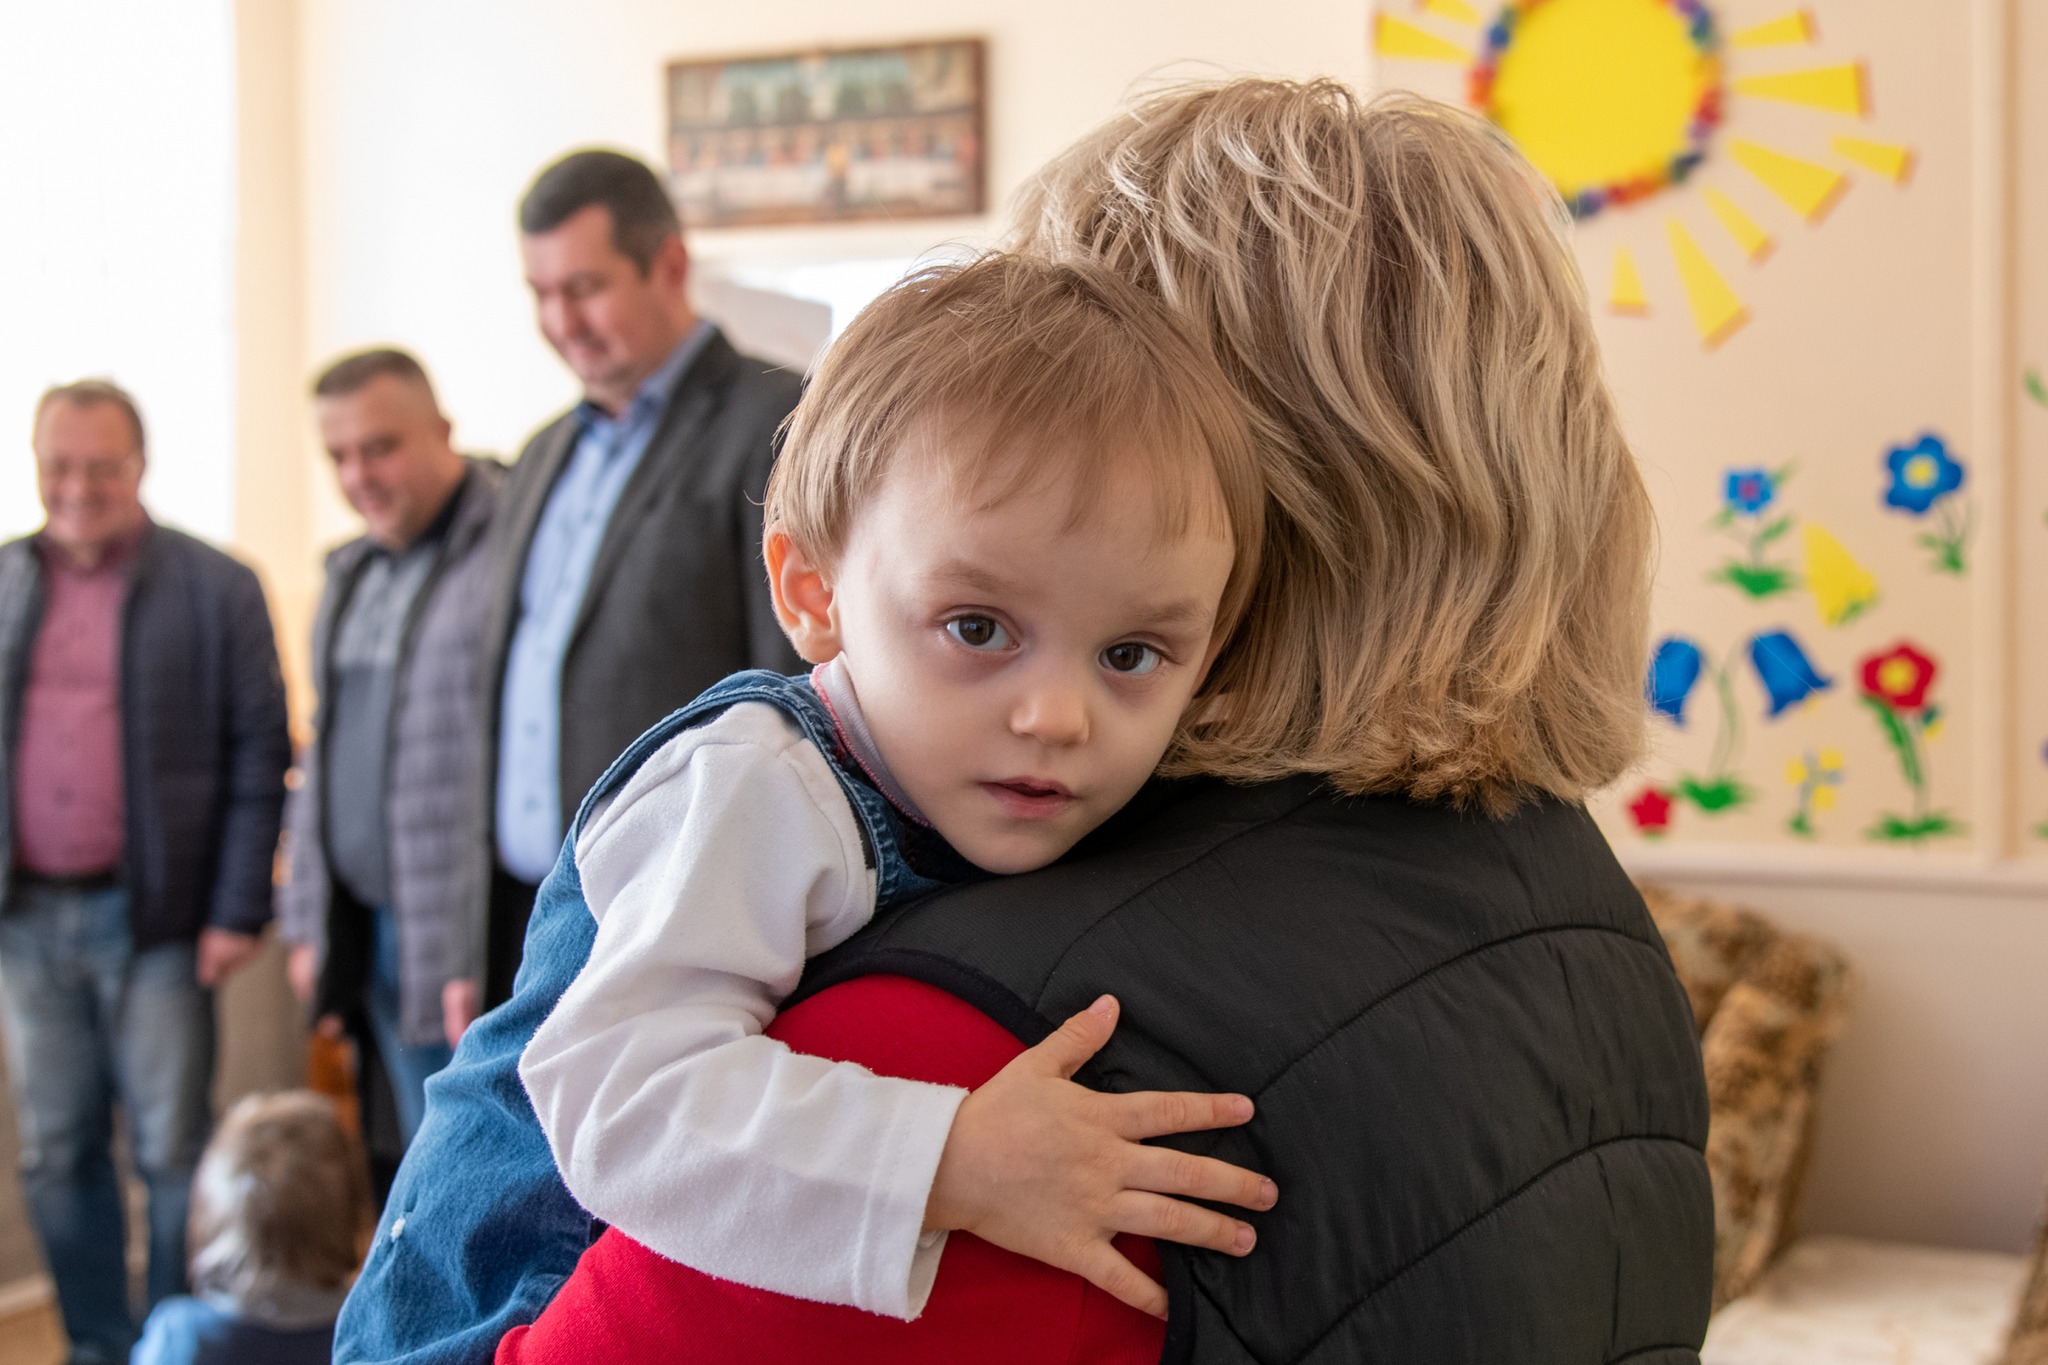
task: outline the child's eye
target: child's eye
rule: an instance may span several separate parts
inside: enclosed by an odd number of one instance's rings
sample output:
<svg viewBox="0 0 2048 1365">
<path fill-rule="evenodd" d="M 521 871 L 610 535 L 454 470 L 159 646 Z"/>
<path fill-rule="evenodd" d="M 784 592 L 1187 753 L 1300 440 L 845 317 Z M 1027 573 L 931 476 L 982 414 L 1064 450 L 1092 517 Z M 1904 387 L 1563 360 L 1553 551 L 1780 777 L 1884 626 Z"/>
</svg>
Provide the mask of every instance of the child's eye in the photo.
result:
<svg viewBox="0 0 2048 1365">
<path fill-rule="evenodd" d="M 1007 631 L 1000 623 L 989 617 L 980 615 L 964 615 L 945 622 L 945 629 L 955 640 L 971 649 L 980 650 L 997 650 L 1009 647 L 1010 639 Z"/>
<path fill-rule="evenodd" d="M 1132 641 L 1111 646 L 1103 651 L 1101 658 L 1103 665 L 1114 672 L 1127 675 L 1142 675 L 1150 673 L 1164 660 L 1158 649 Z"/>
</svg>

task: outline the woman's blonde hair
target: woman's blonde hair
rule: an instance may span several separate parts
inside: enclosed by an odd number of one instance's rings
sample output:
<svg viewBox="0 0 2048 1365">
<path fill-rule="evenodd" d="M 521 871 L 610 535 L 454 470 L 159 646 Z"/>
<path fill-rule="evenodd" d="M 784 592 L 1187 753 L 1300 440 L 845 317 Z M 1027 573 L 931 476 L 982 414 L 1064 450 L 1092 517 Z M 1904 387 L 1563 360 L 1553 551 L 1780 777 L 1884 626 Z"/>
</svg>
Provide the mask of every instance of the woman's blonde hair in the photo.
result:
<svg viewBox="0 0 2048 1365">
<path fill-rule="evenodd" d="M 1573 799 L 1621 775 L 1640 750 L 1654 515 L 1606 387 L 1559 197 L 1489 123 L 1416 95 L 1387 95 L 1366 104 L 1340 83 L 1241 80 L 1152 96 L 1055 159 L 1024 194 L 1014 245 L 1056 258 L 1098 260 L 1202 324 L 1221 363 L 1251 407 L 1270 499 L 1263 570 L 1244 620 L 1211 681 L 1223 696 L 1175 756 L 1174 767 L 1251 781 L 1304 772 L 1324 774 L 1347 792 L 1389 791 L 1504 810 L 1538 790 Z"/>
<path fill-rule="evenodd" d="M 331 1101 L 309 1090 L 246 1097 L 229 1110 L 207 1147 L 194 1177 L 189 1229 L 190 1275 L 195 1291 L 249 1302 L 290 1286 L 327 1290 L 345 1288 L 358 1266 L 360 1241 L 371 1213 L 367 1174 L 359 1146 L 337 1119 Z"/>
</svg>

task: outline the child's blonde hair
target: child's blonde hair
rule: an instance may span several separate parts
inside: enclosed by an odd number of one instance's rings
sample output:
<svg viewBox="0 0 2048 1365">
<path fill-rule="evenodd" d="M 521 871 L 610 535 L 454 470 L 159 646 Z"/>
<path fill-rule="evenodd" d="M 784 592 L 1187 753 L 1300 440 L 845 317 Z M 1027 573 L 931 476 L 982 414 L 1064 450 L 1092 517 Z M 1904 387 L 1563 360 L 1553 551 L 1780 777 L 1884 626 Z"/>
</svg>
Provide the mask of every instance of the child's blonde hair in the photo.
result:
<svg viewBox="0 0 2048 1365">
<path fill-rule="evenodd" d="M 824 356 L 792 418 L 766 494 L 768 522 L 820 563 L 836 564 L 858 512 L 900 460 L 909 460 L 994 502 L 1016 491 L 1056 480 L 1066 484 L 1076 524 L 1090 516 L 1105 480 L 1124 461 L 1138 462 L 1158 498 L 1162 534 L 1177 535 L 1197 520 L 1220 521 L 1233 540 L 1234 562 L 1219 610 L 1215 638 L 1226 636 L 1244 608 L 1256 577 L 1265 519 L 1263 490 L 1245 407 L 1197 334 L 1156 297 L 1096 265 L 995 253 L 915 272 L 867 307 Z"/>
<path fill-rule="evenodd" d="M 194 1178 L 189 1229 L 190 1275 L 195 1292 L 244 1301 L 261 1297 L 284 1285 L 340 1290 L 357 1271 L 360 1241 L 371 1211 L 367 1175 L 359 1145 L 339 1123 L 330 1100 L 309 1090 L 246 1097 L 229 1110 L 203 1154 Z"/>
<path fill-rule="evenodd" d="M 1653 514 L 1605 384 L 1559 198 L 1494 128 L 1472 114 L 1409 94 L 1364 103 L 1338 82 L 1238 81 L 1150 97 L 1056 159 L 1025 194 L 1015 245 L 1057 258 L 1100 261 L 1203 325 L 1222 364 L 1251 404 L 1273 505 L 1264 570 L 1242 627 L 1211 679 L 1227 696 L 1178 753 L 1177 767 L 1249 780 L 1311 771 L 1351 791 L 1397 791 L 1506 809 L 1533 790 L 1575 798 L 1623 773 L 1640 751 Z"/>
</svg>

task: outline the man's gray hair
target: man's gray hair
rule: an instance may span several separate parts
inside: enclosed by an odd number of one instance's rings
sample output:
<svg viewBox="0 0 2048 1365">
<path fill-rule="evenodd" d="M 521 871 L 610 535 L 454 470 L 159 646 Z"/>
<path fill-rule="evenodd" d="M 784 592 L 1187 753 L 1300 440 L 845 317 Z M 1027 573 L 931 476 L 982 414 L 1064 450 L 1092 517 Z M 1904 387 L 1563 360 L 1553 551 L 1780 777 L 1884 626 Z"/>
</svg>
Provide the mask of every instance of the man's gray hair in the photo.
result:
<svg viewBox="0 0 2048 1365">
<path fill-rule="evenodd" d="M 121 410 L 132 428 L 137 452 L 146 450 L 145 428 L 138 405 L 132 395 L 108 378 L 88 378 L 48 388 L 39 398 L 35 408 L 33 429 L 38 429 L 47 410 L 60 401 L 79 408 L 114 406 Z"/>
</svg>

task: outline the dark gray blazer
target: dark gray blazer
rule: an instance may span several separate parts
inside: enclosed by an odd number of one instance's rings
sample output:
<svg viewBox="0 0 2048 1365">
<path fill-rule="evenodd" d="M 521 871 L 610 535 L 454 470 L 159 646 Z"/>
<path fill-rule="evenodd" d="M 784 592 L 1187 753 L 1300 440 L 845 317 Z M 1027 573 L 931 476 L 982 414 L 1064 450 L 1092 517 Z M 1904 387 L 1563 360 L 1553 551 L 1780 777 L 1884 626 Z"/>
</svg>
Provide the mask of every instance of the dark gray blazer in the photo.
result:
<svg viewBox="0 0 2048 1365">
<path fill-rule="evenodd" d="M 473 804 L 486 748 L 478 685 L 481 657 L 480 606 L 497 575 L 486 550 L 487 532 L 506 471 L 493 461 L 474 459 L 459 489 L 437 558 L 412 607 L 402 635 L 387 745 L 387 808 L 392 900 L 399 944 L 400 1028 L 406 1042 L 417 1045 L 443 1041 L 441 989 L 449 979 L 480 979 L 483 898 L 464 841 L 474 837 Z M 278 918 L 284 938 L 320 947 L 323 964 L 314 1012 L 350 1016 L 360 1009 L 371 966 L 366 917 L 333 877 L 326 857 L 325 764 L 333 628 L 370 556 L 371 544 L 365 536 L 339 547 L 328 557 L 326 585 L 314 623 L 312 661 L 321 700 L 314 720 L 315 738 L 300 758 L 302 780 L 288 801 L 289 879 L 277 889 Z"/>
<path fill-rule="evenodd" d="M 290 754 L 284 691 L 269 612 L 257 577 L 247 566 L 193 537 L 152 524 L 137 550 L 122 618 L 120 671 L 126 831 L 122 875 L 130 894 L 130 919 L 136 948 L 194 939 L 207 926 L 253 935 L 271 919 L 271 881 Z M 46 597 L 42 569 L 31 537 L 0 544 L 0 874 L 11 865 L 12 764 L 29 661 Z M 0 912 L 6 908 L 6 875 L 0 875 Z"/>
<path fill-rule="evenodd" d="M 726 675 L 748 667 L 792 671 L 802 666 L 775 622 L 760 553 L 765 486 L 781 424 L 801 395 L 799 376 L 739 353 L 716 331 L 681 376 L 648 449 L 629 479 L 605 530 L 563 666 L 559 772 L 564 829 L 590 786 L 637 735 Z M 581 429 L 574 411 L 555 419 L 528 442 L 505 486 L 493 532 L 497 576 L 484 607 L 486 753 L 478 812 L 484 826 L 475 846 L 482 858 L 495 858 L 494 813 L 498 722 L 504 673 L 527 551 L 538 519 Z"/>
</svg>

